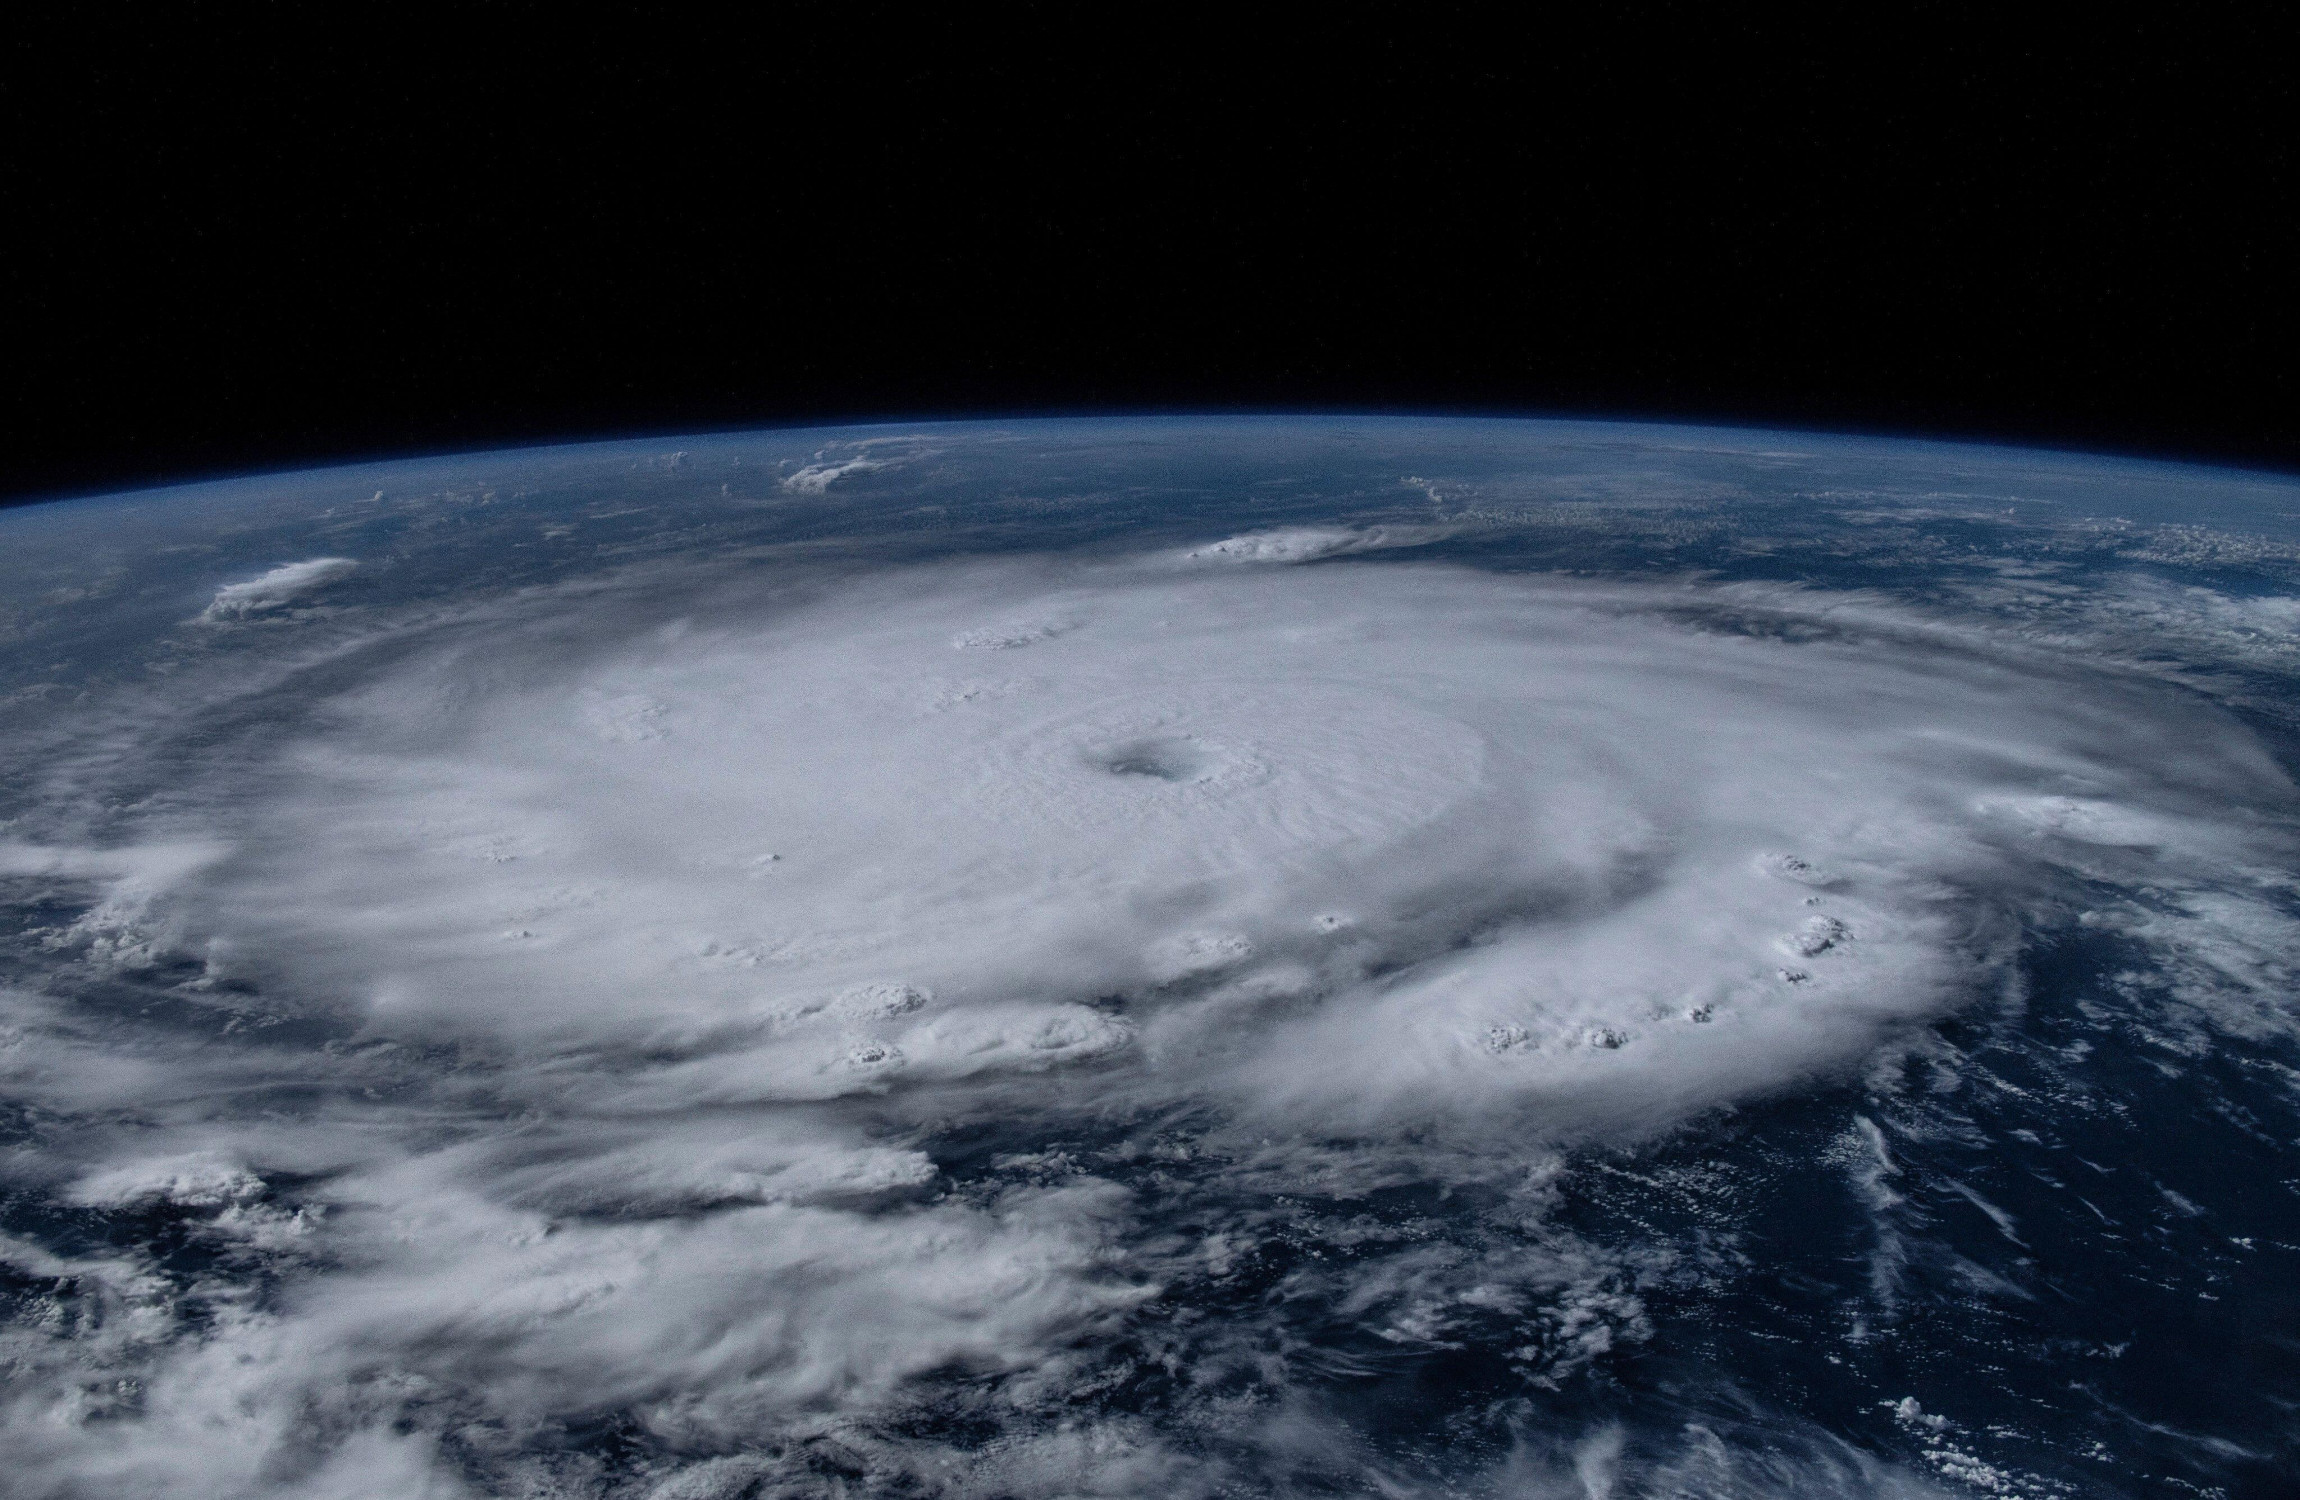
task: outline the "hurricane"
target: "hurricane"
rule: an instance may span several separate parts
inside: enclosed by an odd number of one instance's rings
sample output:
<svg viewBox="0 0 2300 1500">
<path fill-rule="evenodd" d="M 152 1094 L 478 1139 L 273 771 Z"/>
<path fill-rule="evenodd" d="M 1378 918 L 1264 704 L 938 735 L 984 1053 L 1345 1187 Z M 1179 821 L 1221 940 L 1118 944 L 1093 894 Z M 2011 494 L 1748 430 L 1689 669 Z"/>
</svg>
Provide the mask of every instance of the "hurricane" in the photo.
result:
<svg viewBox="0 0 2300 1500">
<path fill-rule="evenodd" d="M 1864 1495 L 2150 1493 L 2167 1477 L 2254 1494 L 2293 1449 L 2291 1344 L 2250 1344 L 2213 1416 L 2158 1388 L 2165 1372 L 2211 1366 L 2243 1320 L 2289 1326 L 2295 1097 L 2300 801 L 2289 773 L 2294 559 L 2241 477 L 1979 449 L 1563 424 L 957 424 L 888 434 L 789 433 L 324 471 L 17 515 L 11 598 L 58 601 L 17 628 L 0 878 L 6 889 L 6 1444 L 23 1493 L 50 1495 Z M 2226 492 L 2218 530 L 2148 519 L 2150 497 L 2187 483 Z"/>
</svg>

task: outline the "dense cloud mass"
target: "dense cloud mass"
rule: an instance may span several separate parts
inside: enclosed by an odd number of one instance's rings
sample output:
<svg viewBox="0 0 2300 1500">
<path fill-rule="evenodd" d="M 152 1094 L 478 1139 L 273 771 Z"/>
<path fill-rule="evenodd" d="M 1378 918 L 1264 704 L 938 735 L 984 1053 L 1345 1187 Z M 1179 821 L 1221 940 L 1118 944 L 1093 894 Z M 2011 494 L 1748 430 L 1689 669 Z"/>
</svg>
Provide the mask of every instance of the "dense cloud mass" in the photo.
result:
<svg viewBox="0 0 2300 1500">
<path fill-rule="evenodd" d="M 281 565 L 251 580 L 229 583 L 220 588 L 200 618 L 210 623 L 246 619 L 279 610 L 350 574 L 358 566 L 354 559 L 322 557 Z"/>
<path fill-rule="evenodd" d="M 1598 584 L 1413 561 L 1414 532 L 1280 531 L 1139 554 L 733 572 L 665 565 L 394 622 L 299 663 L 248 705 L 175 704 L 171 789 L 101 845 L 20 828 L 0 867 L 80 901 L 48 942 L 95 974 L 182 968 L 173 1010 L 107 1018 L 29 987 L 5 994 L 9 1088 L 33 1110 L 78 1122 L 12 1167 L 61 1203 L 167 1215 L 203 1270 L 185 1281 L 125 1253 L 0 1243 L 15 1272 L 75 1289 L 53 1318 L 10 1330 L 6 1444 L 26 1493 L 133 1495 L 1211 1493 L 1225 1486 L 1417 1481 L 1355 1437 L 1314 1330 L 1346 1324 L 1398 1349 L 1450 1349 L 1514 1326 L 1507 1358 L 1541 1389 L 1651 1330 L 1620 1256 L 1554 1221 L 1564 1153 L 1645 1141 L 1809 1082 L 1849 1076 L 1941 1014 L 2011 990 L 2024 932 L 2113 919 L 2180 966 L 2212 1026 L 2263 1029 L 2296 938 L 2276 903 L 2291 864 L 2291 787 L 2249 731 L 2193 695 L 2128 672 L 1858 595 L 1679 582 Z M 1468 1227 L 1305 1260 L 1266 1296 L 1223 1303 L 1296 1199 L 1455 1193 L 1484 1206 Z M 1929 1483 L 1817 1436 L 1764 1472 L 1692 1439 L 1638 1479 L 1650 1491 L 1921 1493 Z M 1473 1490 L 1610 1494 L 1624 1441 L 1605 1427 L 1493 1456 Z M 219 592 L 210 621 L 268 613 L 351 566 L 322 557 Z M 2105 888 L 2173 893 L 2151 920 L 2103 914 Z M 859 457 L 784 479 L 810 494 L 877 462 Z"/>
</svg>

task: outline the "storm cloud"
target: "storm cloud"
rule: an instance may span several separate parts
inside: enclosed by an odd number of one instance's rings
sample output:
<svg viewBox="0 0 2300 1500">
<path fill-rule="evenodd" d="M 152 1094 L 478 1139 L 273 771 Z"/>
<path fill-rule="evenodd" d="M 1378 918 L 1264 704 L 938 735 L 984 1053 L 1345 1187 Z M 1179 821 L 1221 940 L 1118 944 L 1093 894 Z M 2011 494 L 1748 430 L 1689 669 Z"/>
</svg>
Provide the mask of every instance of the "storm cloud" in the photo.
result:
<svg viewBox="0 0 2300 1500">
<path fill-rule="evenodd" d="M 7 1438 L 27 1485 L 56 1494 L 442 1494 L 590 1489 L 703 1497 L 859 1476 L 950 1489 L 1192 1494 L 1246 1469 L 1363 1462 L 1284 1331 L 1309 1308 L 1416 1348 L 1510 1319 L 1528 1379 L 1554 1381 L 1647 1327 L 1606 1253 L 1547 1223 L 1561 1152 L 1697 1128 L 1709 1114 L 1859 1068 L 1929 1020 L 2006 988 L 2018 935 L 2041 924 L 2118 921 L 2188 966 L 2201 1025 L 2260 1026 L 2295 937 L 2270 900 L 2291 857 L 2292 788 L 2248 730 L 2192 694 L 2110 666 L 1854 595 L 1676 581 L 1607 585 L 1412 562 L 1413 535 L 1299 531 L 1242 536 L 1152 555 L 740 573 L 638 570 L 616 592 L 543 589 L 382 629 L 284 677 L 277 723 L 183 757 L 183 786 L 101 848 L 21 837 L 4 869 L 82 898 L 52 944 L 93 973 L 182 966 L 167 1015 L 97 1017 L 30 990 L 9 995 L 7 1068 L 18 1095 L 75 1124 L 13 1168 L 65 1202 L 172 1215 L 211 1267 L 186 1284 L 121 1251 L 0 1246 L 17 1273 L 61 1287 L 56 1318 L 11 1329 Z M 1486 1229 L 1299 1273 L 1284 1296 L 1188 1329 L 1148 1311 L 1220 1283 L 1276 1229 L 1273 1201 L 1400 1184 L 1493 1194 Z M 1601 1436 L 1575 1450 L 1511 1455 L 1492 1482 L 1593 1492 L 1620 1452 Z M 325 558 L 217 595 L 235 620 L 342 574 Z M 1799 1483 L 1866 1493 L 1918 1481 L 1816 1446 Z M 1172 1390 L 1131 1415 L 1080 1403 L 1165 1358 Z M 610 1423 L 658 1456 L 620 1476 L 572 1453 Z M 2139 884 L 2179 896 L 2142 919 L 2098 894 Z M 1147 1173 L 1189 1197 L 1185 1221 L 1143 1211 Z M 783 480 L 809 490 L 875 466 L 858 457 Z M 921 1413 L 997 1438 L 935 1438 Z"/>
</svg>

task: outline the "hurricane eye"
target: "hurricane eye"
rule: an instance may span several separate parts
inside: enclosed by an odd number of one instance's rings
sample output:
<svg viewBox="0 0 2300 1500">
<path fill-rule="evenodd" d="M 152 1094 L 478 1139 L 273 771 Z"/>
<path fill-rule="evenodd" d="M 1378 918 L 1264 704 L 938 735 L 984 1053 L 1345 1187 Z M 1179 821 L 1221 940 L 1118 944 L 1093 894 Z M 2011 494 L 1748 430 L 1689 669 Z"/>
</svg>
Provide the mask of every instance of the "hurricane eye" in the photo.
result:
<svg viewBox="0 0 2300 1500">
<path fill-rule="evenodd" d="M 1110 748 L 1094 758 L 1100 768 L 1112 776 L 1145 778 L 1170 782 L 1184 782 L 1200 778 L 1204 763 L 1203 754 L 1185 738 L 1137 740 Z"/>
</svg>

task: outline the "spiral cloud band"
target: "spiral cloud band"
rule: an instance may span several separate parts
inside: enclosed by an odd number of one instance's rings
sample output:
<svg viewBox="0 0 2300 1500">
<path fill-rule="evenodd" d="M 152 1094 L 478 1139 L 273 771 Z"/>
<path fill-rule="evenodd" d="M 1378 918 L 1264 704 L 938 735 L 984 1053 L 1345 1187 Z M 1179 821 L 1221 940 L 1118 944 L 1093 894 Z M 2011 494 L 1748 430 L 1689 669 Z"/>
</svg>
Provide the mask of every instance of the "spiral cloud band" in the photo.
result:
<svg viewBox="0 0 2300 1500">
<path fill-rule="evenodd" d="M 2248 730 L 2180 689 L 1857 596 L 1686 583 L 1600 584 L 1415 562 L 1412 532 L 1250 535 L 1147 555 L 792 569 L 774 581 L 644 569 L 611 600 L 570 585 L 380 630 L 300 668 L 290 727 L 204 755 L 138 840 L 93 848 L 20 840 L 8 871 L 91 894 L 60 943 L 114 968 L 190 963 L 185 1021 L 104 1027 L 30 989 L 9 994 L 14 1087 L 81 1129 L 29 1167 L 69 1203 L 180 1210 L 217 1268 L 187 1294 L 125 1256 L 0 1246 L 24 1275 L 76 1278 L 100 1327 L 16 1330 L 7 1445 L 32 1481 L 58 1493 L 367 1495 L 579 1492 L 606 1423 L 675 1458 L 612 1481 L 666 1497 L 830 1492 L 834 1482 L 988 1493 L 1211 1493 L 1241 1474 L 1365 1467 L 1304 1320 L 1341 1320 L 1413 1349 L 1514 1319 L 1526 1378 L 1554 1383 L 1647 1324 L 1608 1254 L 1550 1221 L 1560 1152 L 1641 1141 L 1868 1062 L 1914 1027 L 2014 983 L 2007 955 L 2024 925 L 2083 919 L 2101 882 L 2147 881 L 2213 918 L 2144 933 L 2237 993 L 2291 944 L 2263 891 L 2288 857 L 2290 787 Z M 1283 1234 L 1281 1200 L 1393 1192 L 1483 1195 L 1475 1232 L 1375 1245 L 1206 1322 L 1187 1319 Z M 1877 1492 L 1922 1481 L 1819 1457 L 1798 1483 Z"/>
</svg>

